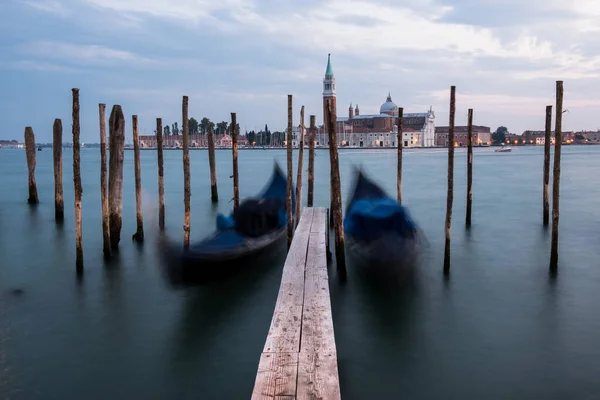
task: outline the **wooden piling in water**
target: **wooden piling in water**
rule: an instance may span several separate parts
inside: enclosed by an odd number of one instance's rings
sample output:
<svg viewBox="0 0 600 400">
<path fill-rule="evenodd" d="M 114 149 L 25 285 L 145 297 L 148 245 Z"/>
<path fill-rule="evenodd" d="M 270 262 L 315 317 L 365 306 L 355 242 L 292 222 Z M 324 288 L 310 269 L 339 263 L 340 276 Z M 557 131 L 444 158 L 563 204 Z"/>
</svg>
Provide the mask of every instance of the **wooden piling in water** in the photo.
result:
<svg viewBox="0 0 600 400">
<path fill-rule="evenodd" d="M 403 131 L 402 127 L 403 121 L 403 108 L 399 106 L 397 139 L 398 143 L 397 169 L 397 199 L 398 203 L 402 203 L 402 163 L 403 141 Z"/>
<path fill-rule="evenodd" d="M 454 154 L 454 131 L 455 109 L 455 93 L 456 87 L 451 85 L 450 102 L 449 124 L 448 145 L 448 172 L 447 183 L 448 187 L 447 192 L 447 205 L 446 210 L 445 233 L 444 267 L 443 268 L 444 274 L 448 274 L 450 270 L 450 241 L 453 198 Z"/>
<path fill-rule="evenodd" d="M 110 236 L 109 207 L 108 184 L 107 157 L 106 153 L 107 149 L 106 138 L 106 114 L 105 116 L 106 105 L 100 102 L 99 107 L 100 142 L 100 151 L 101 159 L 100 166 L 101 170 L 100 177 L 100 181 L 102 220 L 103 244 L 103 253 L 105 258 L 110 257 L 112 252 L 111 249 Z"/>
<path fill-rule="evenodd" d="M 73 146 L 73 165 L 74 187 L 74 203 L 75 211 L 76 233 L 76 269 L 79 273 L 83 270 L 83 266 L 82 229 L 82 187 L 80 171 L 80 119 L 79 88 L 73 88 L 72 91 L 73 100 L 72 109 L 72 116 L 73 122 L 72 126 Z"/>
<path fill-rule="evenodd" d="M 333 112 L 333 108 L 331 100 L 327 100 L 328 127 L 330 162 L 330 169 L 332 204 L 332 212 L 334 215 L 335 252 L 336 256 L 337 269 L 340 274 L 341 279 L 346 279 L 345 244 L 343 224 L 341 194 L 340 177 L 336 133 L 336 118 Z"/>
<path fill-rule="evenodd" d="M 191 195 L 190 176 L 189 142 L 189 130 L 188 107 L 188 96 L 183 96 L 182 105 L 182 115 L 183 137 L 183 160 L 184 182 L 184 247 L 185 249 L 189 248 L 190 230 L 190 199 Z"/>
<path fill-rule="evenodd" d="M 293 166 L 292 162 L 292 131 L 293 127 L 292 122 L 293 118 L 292 111 L 292 95 L 288 94 L 288 115 L 287 138 L 287 172 L 286 205 L 287 217 L 288 239 L 287 243 L 289 248 L 292 242 L 294 229 L 294 224 L 292 198 L 292 180 L 293 174 L 292 170 Z"/>
<path fill-rule="evenodd" d="M 315 115 L 310 115 L 309 149 L 308 170 L 308 184 L 307 203 L 307 207 L 313 207 L 314 187 L 314 167 L 315 135 Z"/>
<path fill-rule="evenodd" d="M 209 163 L 210 174 L 211 192 L 211 201 L 214 203 L 218 202 L 217 176 L 216 173 L 215 148 L 214 133 L 211 128 L 207 135 Z"/>
<path fill-rule="evenodd" d="M 140 148 L 138 124 L 138 115 L 132 115 L 133 142 L 134 146 L 134 170 L 135 182 L 136 204 L 136 232 L 132 237 L 132 239 L 142 243 L 144 239 L 142 200 L 142 187 L 141 178 L 140 155 Z"/>
<path fill-rule="evenodd" d="M 558 246 L 559 224 L 559 209 L 560 187 L 561 154 L 562 136 L 563 93 L 563 81 L 556 81 L 556 99 L 555 122 L 555 144 L 554 155 L 553 178 L 552 217 L 551 249 L 550 262 L 550 272 L 555 273 L 558 267 Z"/>
<path fill-rule="evenodd" d="M 38 204 L 39 202 L 35 177 L 36 158 L 36 154 L 35 139 L 34 133 L 31 127 L 25 127 L 24 137 L 28 170 L 28 188 L 29 192 L 28 203 L 31 204 Z"/>
<path fill-rule="evenodd" d="M 552 105 L 547 105 L 546 108 L 545 133 L 543 174 L 543 225 L 546 226 L 549 224 L 549 215 L 550 211 L 549 198 L 549 189 L 550 167 L 550 159 L 551 137 L 552 113 Z"/>
<path fill-rule="evenodd" d="M 63 162 L 62 157 L 62 135 L 63 131 L 61 119 L 56 118 L 54 122 L 53 127 L 53 155 L 55 199 L 55 221 L 60 222 L 64 221 L 64 208 L 63 185 L 62 166 Z"/>
<path fill-rule="evenodd" d="M 466 226 L 469 227 L 471 226 L 472 214 L 472 190 L 473 154 L 472 131 L 473 109 L 468 109 L 468 119 L 467 134 L 468 138 L 467 159 L 467 188 L 466 211 Z"/>
<path fill-rule="evenodd" d="M 303 164 L 304 142 L 304 105 L 302 105 L 300 113 L 300 130 L 299 147 L 298 160 L 297 171 L 296 194 L 296 208 L 295 206 L 296 221 L 295 226 L 297 227 L 300 219 L 302 206 L 302 180 Z"/>
<path fill-rule="evenodd" d="M 239 205 L 239 182 L 238 159 L 238 135 L 237 128 L 236 113 L 231 113 L 231 122 L 232 126 L 231 130 L 232 144 L 233 173 L 233 203 L 234 201 L 233 209 L 235 210 Z"/>
<path fill-rule="evenodd" d="M 157 154 L 158 164 L 158 185 L 159 207 L 159 230 L 164 232 L 165 226 L 165 212 L 164 189 L 164 171 L 163 148 L 163 137 L 162 118 L 157 118 L 156 121 Z"/>
<path fill-rule="evenodd" d="M 118 246 L 120 242 L 122 223 L 122 197 L 123 175 L 124 148 L 125 138 L 125 119 L 120 105 L 113 105 L 109 119 L 109 218 L 111 250 L 118 250 Z"/>
</svg>

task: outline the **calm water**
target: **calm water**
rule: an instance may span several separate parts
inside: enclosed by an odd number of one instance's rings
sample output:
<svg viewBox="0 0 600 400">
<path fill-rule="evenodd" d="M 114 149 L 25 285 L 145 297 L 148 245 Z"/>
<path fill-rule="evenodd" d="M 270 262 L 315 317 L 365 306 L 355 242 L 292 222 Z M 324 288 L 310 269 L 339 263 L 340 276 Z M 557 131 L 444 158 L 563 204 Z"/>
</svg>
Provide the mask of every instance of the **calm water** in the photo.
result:
<svg viewBox="0 0 600 400">
<path fill-rule="evenodd" d="M 548 276 L 549 232 L 541 227 L 542 148 L 518 148 L 503 154 L 487 149 L 475 150 L 473 227 L 468 233 L 464 227 L 466 154 L 462 149 L 456 151 L 451 277 L 445 280 L 442 273 L 447 157 L 444 149 L 405 151 L 403 199 L 430 242 L 415 280 L 400 287 L 374 287 L 359 279 L 351 268 L 347 284 L 340 284 L 331 267 L 331 292 L 343 399 L 408 398 L 589 399 L 598 398 L 600 366 L 600 273 L 599 186 L 600 147 L 563 147 L 559 275 L 554 280 Z M 102 260 L 98 149 L 82 149 L 84 277 L 75 275 L 72 152 L 64 150 L 65 226 L 57 227 L 54 222 L 52 151 L 38 152 L 36 175 L 41 203 L 36 209 L 27 205 L 27 168 L 23 150 L 0 150 L 0 398 L 23 399 L 187 398 L 214 399 L 249 399 L 274 306 L 285 253 L 273 254 L 252 269 L 229 280 L 198 288 L 172 290 L 162 281 L 152 244 L 156 222 L 157 169 L 155 151 L 142 151 L 146 244 L 140 248 L 129 240 L 136 228 L 132 152 L 126 151 L 123 232 L 118 261 L 106 266 Z M 192 240 L 200 239 L 213 229 L 216 211 L 228 212 L 232 195 L 230 151 L 217 151 L 220 204 L 211 208 L 207 152 L 194 150 L 191 154 L 192 186 Z M 344 200 L 349 192 L 352 166 L 360 164 L 392 194 L 395 190 L 395 150 L 339 152 Z M 181 152 L 165 151 L 166 226 L 171 237 L 182 240 L 183 188 Z M 285 168 L 285 151 L 240 151 L 240 196 L 256 194 L 268 177 L 275 159 Z M 320 150 L 316 158 L 315 206 L 329 206 L 328 152 Z"/>
</svg>

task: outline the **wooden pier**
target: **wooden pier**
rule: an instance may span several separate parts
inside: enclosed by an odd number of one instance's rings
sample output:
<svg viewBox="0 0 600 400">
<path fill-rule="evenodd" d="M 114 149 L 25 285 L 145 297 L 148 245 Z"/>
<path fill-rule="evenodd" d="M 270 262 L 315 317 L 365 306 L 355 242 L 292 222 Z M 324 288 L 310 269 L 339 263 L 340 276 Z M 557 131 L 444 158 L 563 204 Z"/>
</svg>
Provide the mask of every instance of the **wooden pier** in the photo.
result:
<svg viewBox="0 0 600 400">
<path fill-rule="evenodd" d="M 252 400 L 275 399 L 321 399 L 325 400 L 341 398 L 337 363 L 337 356 L 329 291 L 326 248 L 327 212 L 325 208 L 308 208 L 303 209 L 283 268 L 281 284 L 266 342 L 260 358 L 256 380 L 252 396 Z"/>
</svg>

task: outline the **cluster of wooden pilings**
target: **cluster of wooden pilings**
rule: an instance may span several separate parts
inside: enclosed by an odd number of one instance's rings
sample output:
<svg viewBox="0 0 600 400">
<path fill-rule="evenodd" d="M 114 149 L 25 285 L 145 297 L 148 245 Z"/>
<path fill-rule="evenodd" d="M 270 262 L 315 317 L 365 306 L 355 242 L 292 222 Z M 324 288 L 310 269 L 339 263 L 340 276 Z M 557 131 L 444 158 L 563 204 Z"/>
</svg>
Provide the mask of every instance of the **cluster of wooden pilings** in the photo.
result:
<svg viewBox="0 0 600 400">
<path fill-rule="evenodd" d="M 113 105 L 108 122 L 108 147 L 106 124 L 106 104 L 99 103 L 100 163 L 100 181 L 103 247 L 104 258 L 108 260 L 118 249 L 121 238 L 122 222 L 123 168 L 125 137 L 125 119 L 121 105 Z M 84 264 L 82 238 L 82 189 L 80 169 L 80 136 L 79 89 L 72 88 L 73 177 L 74 181 L 76 246 L 76 270 L 82 272 Z M 301 128 L 300 147 L 297 170 L 297 179 L 295 193 L 297 199 L 295 210 L 292 210 L 292 171 L 293 167 L 292 154 L 292 95 L 288 95 L 287 180 L 288 245 L 292 241 L 294 230 L 298 223 L 302 208 L 302 184 L 304 137 L 304 105 L 300 110 Z M 183 96 L 182 101 L 184 194 L 184 248 L 189 247 L 190 235 L 191 193 L 190 178 L 188 96 Z M 62 176 L 62 119 L 55 119 L 53 129 L 53 151 L 55 194 L 55 219 L 57 223 L 64 223 L 64 208 Z M 142 206 L 142 190 L 138 120 L 138 115 L 132 115 L 132 129 L 134 148 L 134 164 L 136 203 L 136 230 L 131 239 L 140 243 L 144 241 L 144 228 Z M 157 159 L 158 163 L 158 223 L 160 232 L 165 230 L 164 171 L 163 154 L 162 118 L 156 118 Z M 35 137 L 32 127 L 26 127 L 24 132 L 28 170 L 29 204 L 36 205 L 39 201 L 35 177 L 36 158 Z M 239 204 L 238 149 L 238 137 L 236 113 L 231 112 L 232 135 L 233 185 L 233 209 L 237 208 Z M 316 132 L 315 115 L 311 115 L 309 133 L 308 206 L 312 207 L 314 194 L 314 141 Z M 208 135 L 208 144 L 211 191 L 211 202 L 218 202 L 214 137 L 212 131 Z M 339 170 L 337 179 L 339 192 Z"/>
<path fill-rule="evenodd" d="M 559 202 L 560 194 L 560 170 L 562 135 L 563 93 L 563 81 L 556 81 L 555 145 L 553 172 L 552 217 L 551 247 L 549 269 L 552 274 L 557 273 L 558 265 Z M 445 228 L 445 243 L 443 269 L 444 274 L 448 275 L 450 271 L 451 228 L 452 214 L 454 174 L 454 131 L 456 86 L 450 86 L 450 100 L 448 146 L 448 177 L 447 202 Z M 547 105 L 546 108 L 543 174 L 543 225 L 547 226 L 549 222 L 549 182 L 552 111 L 552 105 Z M 472 137 L 473 109 L 468 109 L 467 175 L 466 218 L 465 222 L 467 229 L 471 227 L 472 215 L 472 203 L 473 199 L 472 186 L 473 158 Z M 399 149 L 398 154 L 398 201 L 401 201 L 401 186 L 402 158 L 400 146 L 401 142 L 401 128 L 398 132 Z M 400 109 L 400 118 L 402 118 L 402 109 Z"/>
<path fill-rule="evenodd" d="M 125 141 L 125 120 L 121 105 L 113 105 L 109 119 L 109 160 L 106 153 L 106 105 L 101 103 L 99 107 L 99 121 L 101 164 L 100 184 L 102 212 L 103 252 L 107 259 L 118 249 L 121 236 L 124 145 Z M 300 111 L 300 140 L 295 193 L 296 207 L 292 211 L 292 160 L 293 97 L 290 93 L 288 98 L 287 151 L 287 182 L 288 248 L 291 243 L 302 209 L 302 180 L 305 127 L 304 122 L 304 105 Z M 552 226 L 550 264 L 550 271 L 556 273 L 558 264 L 558 234 L 563 101 L 563 81 L 556 81 L 555 143 L 552 203 Z M 342 279 L 346 278 L 345 253 L 339 165 L 337 146 L 330 146 L 330 214 L 328 218 L 333 228 L 337 268 Z M 76 267 L 79 272 L 83 269 L 81 180 L 80 171 L 80 138 L 79 89 L 72 88 L 73 173 L 76 243 Z M 451 85 L 450 94 L 448 149 L 448 166 L 443 273 L 448 276 L 450 270 L 452 210 L 454 195 L 454 132 L 456 101 L 456 87 Z M 184 195 L 184 248 L 189 247 L 190 231 L 191 196 L 190 177 L 188 102 L 188 96 L 182 96 Z M 60 223 L 64 222 L 64 207 L 62 173 L 62 120 L 56 119 L 53 126 L 53 152 L 55 191 L 55 220 Z M 142 187 L 140 165 L 140 148 L 137 115 L 132 115 L 136 203 L 136 231 L 131 238 L 141 243 L 144 239 L 144 229 L 142 207 Z M 549 187 L 552 105 L 547 105 L 546 110 L 545 139 L 543 171 L 543 225 L 547 226 L 550 220 Z M 157 117 L 156 124 L 158 171 L 158 223 L 160 232 L 164 230 L 165 222 L 164 181 L 162 119 Z M 29 204 L 39 203 L 35 177 L 36 155 L 34 132 L 31 127 L 26 127 L 24 132 L 28 170 Z M 473 147 L 472 138 L 473 108 L 468 110 L 468 126 L 466 216 L 465 224 L 468 230 L 472 223 L 472 200 Z M 238 136 L 236 114 L 232 112 L 233 208 L 239 207 L 238 148 Z M 314 163 L 315 115 L 310 115 L 307 206 L 312 208 L 314 199 Z M 402 130 L 403 108 L 399 108 L 397 176 L 397 201 L 402 203 L 402 167 L 403 135 Z M 209 164 L 212 202 L 218 202 L 214 138 L 211 131 L 208 136 Z M 328 121 L 327 130 L 330 144 L 337 143 L 335 121 L 332 100 L 328 100 L 326 106 Z"/>
</svg>

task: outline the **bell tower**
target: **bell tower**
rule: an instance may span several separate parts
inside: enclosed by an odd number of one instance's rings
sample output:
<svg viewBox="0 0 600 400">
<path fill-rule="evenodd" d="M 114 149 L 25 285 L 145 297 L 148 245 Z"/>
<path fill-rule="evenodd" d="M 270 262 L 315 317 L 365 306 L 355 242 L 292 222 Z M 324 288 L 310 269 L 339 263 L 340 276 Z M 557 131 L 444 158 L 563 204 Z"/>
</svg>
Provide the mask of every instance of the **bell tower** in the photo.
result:
<svg viewBox="0 0 600 400">
<path fill-rule="evenodd" d="M 325 131 L 326 133 L 328 128 L 327 107 L 327 101 L 332 99 L 332 109 L 334 117 L 337 122 L 336 95 L 336 89 L 335 78 L 332 69 L 330 59 L 330 54 L 328 54 L 328 60 L 325 75 L 323 81 L 323 118 Z"/>
</svg>

